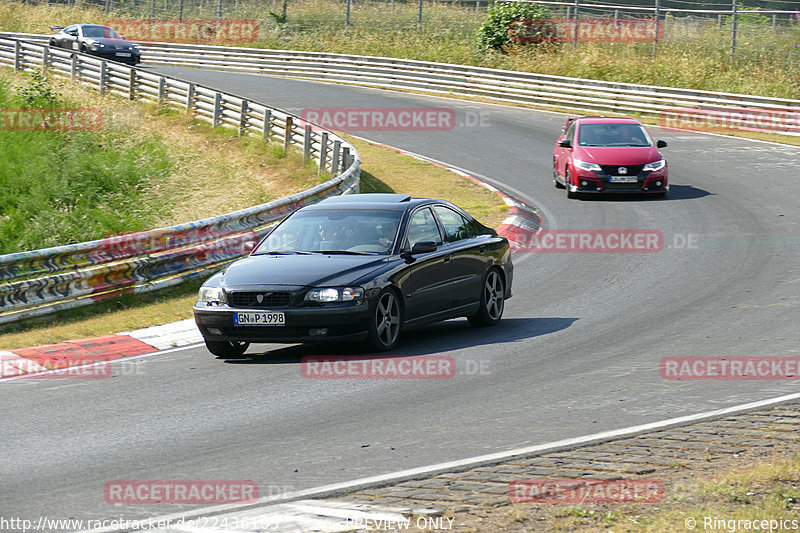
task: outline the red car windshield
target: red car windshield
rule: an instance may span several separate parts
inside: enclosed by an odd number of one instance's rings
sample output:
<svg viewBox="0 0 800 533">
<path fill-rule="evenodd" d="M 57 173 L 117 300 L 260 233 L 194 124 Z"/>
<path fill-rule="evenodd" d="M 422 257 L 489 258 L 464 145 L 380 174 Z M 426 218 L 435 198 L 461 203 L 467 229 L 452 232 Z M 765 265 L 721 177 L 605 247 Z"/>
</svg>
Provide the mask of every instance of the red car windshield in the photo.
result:
<svg viewBox="0 0 800 533">
<path fill-rule="evenodd" d="M 599 123 L 595 124 L 581 124 L 579 129 L 578 138 L 578 145 L 590 147 L 611 147 L 630 146 L 647 147 L 652 146 L 652 142 L 649 136 L 641 125 L 628 123 Z"/>
</svg>

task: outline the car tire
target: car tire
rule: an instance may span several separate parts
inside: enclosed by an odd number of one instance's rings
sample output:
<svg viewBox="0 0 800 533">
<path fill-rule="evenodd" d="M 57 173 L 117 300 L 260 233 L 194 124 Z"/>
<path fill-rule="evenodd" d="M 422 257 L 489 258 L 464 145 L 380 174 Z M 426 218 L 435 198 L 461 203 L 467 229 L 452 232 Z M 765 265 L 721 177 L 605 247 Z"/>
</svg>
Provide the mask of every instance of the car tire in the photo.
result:
<svg viewBox="0 0 800 533">
<path fill-rule="evenodd" d="M 212 354 L 219 357 L 232 358 L 239 357 L 243 355 L 249 346 L 249 342 L 239 341 L 215 341 L 205 340 L 206 347 Z"/>
<path fill-rule="evenodd" d="M 570 190 L 571 180 L 571 176 L 568 168 L 565 175 L 565 182 L 566 186 L 565 187 L 568 200 L 569 199 L 574 199 L 578 197 L 578 193 L 573 192 Z"/>
<path fill-rule="evenodd" d="M 557 169 L 554 162 L 553 175 L 553 181 L 555 188 L 560 189 L 562 189 L 566 187 L 558 181 L 557 177 Z"/>
<path fill-rule="evenodd" d="M 482 284 L 479 308 L 476 313 L 468 317 L 469 324 L 478 327 L 492 326 L 498 324 L 501 320 L 504 308 L 505 296 L 505 284 L 499 269 L 492 268 L 487 271 Z"/>
<path fill-rule="evenodd" d="M 56 47 L 58 46 L 57 41 L 53 39 L 54 40 L 50 40 L 49 45 L 51 47 Z"/>
<path fill-rule="evenodd" d="M 368 341 L 371 348 L 378 351 L 385 351 L 393 349 L 397 344 L 402 323 L 402 311 L 399 298 L 395 291 L 389 288 L 382 290 L 376 301 L 374 307 L 370 312 Z"/>
</svg>

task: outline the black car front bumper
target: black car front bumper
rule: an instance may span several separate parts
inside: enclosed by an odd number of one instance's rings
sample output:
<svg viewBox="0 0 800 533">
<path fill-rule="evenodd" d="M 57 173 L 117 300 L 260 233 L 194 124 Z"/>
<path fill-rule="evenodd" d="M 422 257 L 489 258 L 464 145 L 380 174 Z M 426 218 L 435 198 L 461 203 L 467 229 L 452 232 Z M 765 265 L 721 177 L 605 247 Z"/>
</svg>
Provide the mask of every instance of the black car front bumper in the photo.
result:
<svg viewBox="0 0 800 533">
<path fill-rule="evenodd" d="M 93 50 L 91 51 L 87 51 L 88 54 L 98 57 L 102 59 L 126 63 L 135 65 L 140 62 L 140 52 L 133 52 L 126 50 Z M 119 53 L 124 53 L 131 54 L 128 56 L 120 56 Z"/>
<path fill-rule="evenodd" d="M 225 306 L 215 307 L 193 307 L 195 321 L 204 339 L 211 341 L 241 341 L 253 343 L 299 343 L 345 341 L 356 341 L 366 339 L 369 333 L 369 306 L 366 300 L 352 305 L 339 306 L 302 307 L 275 309 L 285 314 L 285 325 L 277 326 L 243 326 L 234 324 L 234 312 L 251 312 L 255 309 L 238 309 Z"/>
</svg>

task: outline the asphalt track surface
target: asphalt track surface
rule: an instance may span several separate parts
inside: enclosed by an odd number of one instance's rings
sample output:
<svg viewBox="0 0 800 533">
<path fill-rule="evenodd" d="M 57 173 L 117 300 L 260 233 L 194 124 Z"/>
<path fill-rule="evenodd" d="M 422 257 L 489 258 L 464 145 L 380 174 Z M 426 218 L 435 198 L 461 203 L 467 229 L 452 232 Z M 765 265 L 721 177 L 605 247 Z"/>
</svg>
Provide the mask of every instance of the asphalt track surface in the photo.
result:
<svg viewBox="0 0 800 533">
<path fill-rule="evenodd" d="M 449 163 L 503 187 L 505 191 L 540 208 L 547 229 L 654 229 L 663 232 L 665 247 L 660 253 L 517 254 L 513 298 L 508 301 L 502 324 L 491 329 L 474 329 L 461 319 L 405 333 L 395 355 L 445 355 L 454 357 L 458 374 L 451 379 L 407 380 L 316 380 L 302 377 L 299 362 L 304 355 L 353 354 L 353 346 L 319 347 L 260 345 L 250 348 L 251 359 L 225 361 L 214 358 L 202 347 L 183 348 L 116 364 L 113 378 L 92 380 L 19 380 L 0 384 L 0 514 L 7 518 L 138 518 L 184 511 L 197 506 L 151 505 L 111 505 L 104 500 L 103 485 L 113 480 L 252 480 L 259 484 L 261 497 L 282 490 L 305 488 L 644 423 L 799 391 L 798 381 L 664 381 L 659 374 L 659 359 L 669 356 L 797 356 L 800 333 L 800 182 L 796 179 L 800 150 L 793 147 L 651 128 L 655 137 L 667 140 L 672 190 L 666 199 L 617 198 L 582 201 L 569 199 L 551 184 L 551 148 L 566 117 L 559 114 L 377 90 L 237 74 L 162 68 L 154 69 L 298 113 L 305 107 L 382 108 L 451 107 L 459 125 L 449 131 L 423 132 L 396 131 L 352 133 Z"/>
</svg>

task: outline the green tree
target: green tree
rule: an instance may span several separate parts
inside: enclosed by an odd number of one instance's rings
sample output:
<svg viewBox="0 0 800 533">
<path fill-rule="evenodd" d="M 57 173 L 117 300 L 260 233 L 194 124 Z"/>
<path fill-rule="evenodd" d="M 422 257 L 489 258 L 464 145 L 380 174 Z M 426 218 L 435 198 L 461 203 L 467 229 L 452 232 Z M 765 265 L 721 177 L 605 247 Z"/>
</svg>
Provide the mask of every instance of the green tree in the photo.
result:
<svg viewBox="0 0 800 533">
<path fill-rule="evenodd" d="M 543 25 L 535 29 L 534 35 L 526 41 L 533 43 L 542 42 L 547 40 L 544 29 L 548 26 L 543 23 L 549 19 L 549 9 L 531 3 L 517 2 L 497 2 L 489 6 L 487 20 L 483 23 L 478 32 L 478 48 L 483 51 L 491 49 L 501 50 L 512 42 L 511 36 L 518 24 L 524 21 L 542 21 Z"/>
</svg>

